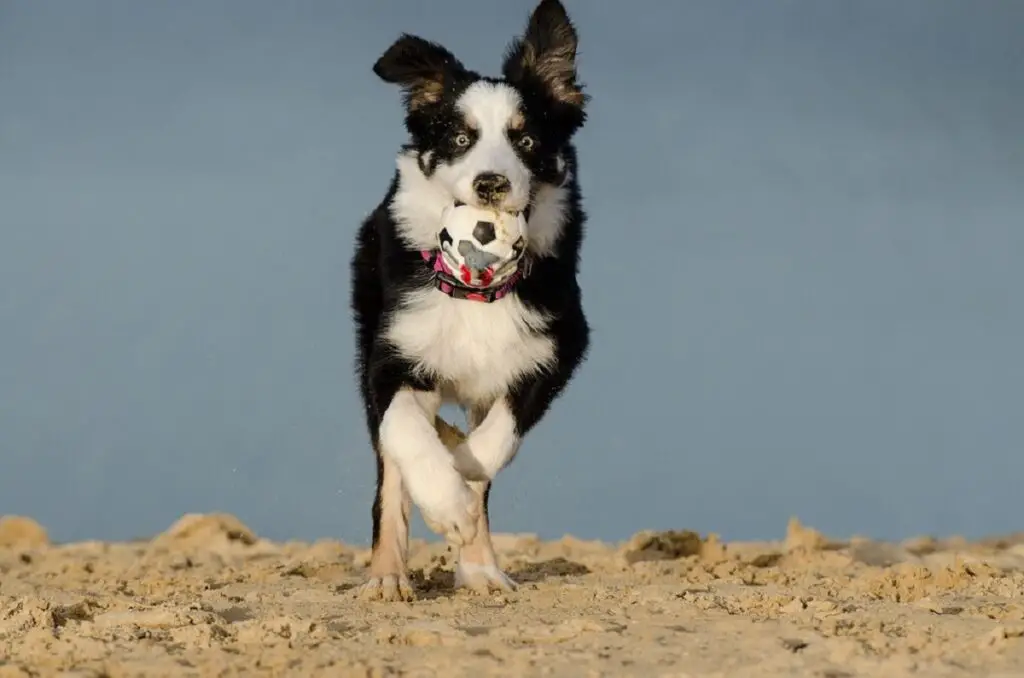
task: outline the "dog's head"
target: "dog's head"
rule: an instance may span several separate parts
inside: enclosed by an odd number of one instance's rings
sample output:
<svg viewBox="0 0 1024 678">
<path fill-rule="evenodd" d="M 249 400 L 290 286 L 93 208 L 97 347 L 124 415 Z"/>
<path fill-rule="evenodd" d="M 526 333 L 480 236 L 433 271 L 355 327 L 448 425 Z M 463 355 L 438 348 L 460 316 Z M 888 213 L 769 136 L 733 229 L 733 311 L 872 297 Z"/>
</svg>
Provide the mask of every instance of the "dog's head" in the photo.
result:
<svg viewBox="0 0 1024 678">
<path fill-rule="evenodd" d="M 517 212 L 526 210 L 539 188 L 546 184 L 556 186 L 564 181 L 566 169 L 563 149 L 584 122 L 587 97 L 576 75 L 577 34 L 560 0 L 541 0 L 529 19 L 525 33 L 507 47 L 500 79 L 485 77 L 465 67 L 450 51 L 438 44 L 407 34 L 399 38 L 377 61 L 372 69 L 382 80 L 402 87 L 406 109 L 405 121 L 420 171 L 434 192 L 445 194 L 450 202 Z"/>
</svg>

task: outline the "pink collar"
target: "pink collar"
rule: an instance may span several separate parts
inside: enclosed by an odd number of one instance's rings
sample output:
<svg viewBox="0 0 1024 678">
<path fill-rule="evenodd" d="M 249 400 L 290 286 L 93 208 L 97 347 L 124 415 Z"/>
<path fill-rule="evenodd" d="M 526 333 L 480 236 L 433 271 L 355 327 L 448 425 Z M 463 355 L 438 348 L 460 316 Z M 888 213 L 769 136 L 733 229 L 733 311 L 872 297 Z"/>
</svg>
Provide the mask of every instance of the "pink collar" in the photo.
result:
<svg viewBox="0 0 1024 678">
<path fill-rule="evenodd" d="M 502 298 L 511 292 L 517 283 L 525 276 L 524 269 L 525 255 L 516 271 L 502 284 L 492 287 L 470 287 L 463 284 L 457 279 L 450 268 L 443 259 L 439 250 L 422 250 L 421 255 L 431 268 L 434 273 L 435 286 L 439 290 L 452 298 L 489 303 Z"/>
</svg>

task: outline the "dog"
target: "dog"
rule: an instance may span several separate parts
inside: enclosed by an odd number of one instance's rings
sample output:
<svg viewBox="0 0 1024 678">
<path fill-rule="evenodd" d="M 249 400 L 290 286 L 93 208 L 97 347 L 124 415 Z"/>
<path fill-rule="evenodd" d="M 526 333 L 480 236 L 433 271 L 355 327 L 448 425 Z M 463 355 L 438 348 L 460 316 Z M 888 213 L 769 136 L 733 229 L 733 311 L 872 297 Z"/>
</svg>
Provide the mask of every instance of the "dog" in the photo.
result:
<svg viewBox="0 0 1024 678">
<path fill-rule="evenodd" d="M 391 183 L 379 205 L 361 222 L 351 263 L 351 305 L 356 327 L 356 371 L 368 429 L 377 464 L 377 485 L 372 510 L 372 554 L 367 578 L 358 595 L 369 600 L 414 600 L 407 572 L 410 508 L 415 503 L 428 525 L 456 548 L 455 587 L 483 593 L 514 590 L 517 586 L 498 566 L 489 531 L 488 500 L 492 480 L 513 460 L 523 439 L 547 413 L 589 354 L 590 332 L 577 279 L 585 219 L 578 179 L 574 134 L 584 125 L 589 97 L 576 75 L 577 32 L 560 0 L 541 0 L 532 10 L 524 33 L 506 47 L 501 77 L 486 77 L 466 67 L 444 46 L 404 32 L 376 61 L 372 70 L 382 81 L 399 86 L 403 94 L 408 142 L 401 146 Z M 450 281 L 443 283 L 435 266 L 442 210 L 454 203 L 524 214 L 529 234 L 518 275 L 499 289 L 463 289 Z M 446 447 L 435 423 L 442 403 L 456 403 L 466 415 L 466 435 Z"/>
</svg>

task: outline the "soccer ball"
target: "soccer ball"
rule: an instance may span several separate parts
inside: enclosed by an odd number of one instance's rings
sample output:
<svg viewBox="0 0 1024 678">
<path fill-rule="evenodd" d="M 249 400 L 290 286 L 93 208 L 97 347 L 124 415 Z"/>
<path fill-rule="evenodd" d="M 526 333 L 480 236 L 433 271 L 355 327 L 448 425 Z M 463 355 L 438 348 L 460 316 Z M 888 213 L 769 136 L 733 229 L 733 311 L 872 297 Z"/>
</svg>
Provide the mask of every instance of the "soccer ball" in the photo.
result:
<svg viewBox="0 0 1024 678">
<path fill-rule="evenodd" d="M 452 204 L 443 211 L 438 240 L 441 256 L 453 275 L 464 285 L 474 287 L 491 287 L 499 284 L 513 275 L 526 248 L 527 226 L 526 220 L 522 213 L 515 214 L 480 208 L 462 204 Z"/>
</svg>

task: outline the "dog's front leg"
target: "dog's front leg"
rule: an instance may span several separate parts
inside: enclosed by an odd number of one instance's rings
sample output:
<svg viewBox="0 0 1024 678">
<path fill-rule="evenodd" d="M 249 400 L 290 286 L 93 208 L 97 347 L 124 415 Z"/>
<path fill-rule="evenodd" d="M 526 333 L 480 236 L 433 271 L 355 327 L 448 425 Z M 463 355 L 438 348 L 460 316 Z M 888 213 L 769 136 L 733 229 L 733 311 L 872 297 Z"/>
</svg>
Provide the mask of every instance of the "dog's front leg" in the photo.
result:
<svg viewBox="0 0 1024 678">
<path fill-rule="evenodd" d="M 558 356 L 563 369 L 541 374 L 519 382 L 516 387 L 485 410 L 470 410 L 470 432 L 465 441 L 456 447 L 453 453 L 456 468 L 470 483 L 477 495 L 480 515 L 476 537 L 461 548 L 455 574 L 456 585 L 479 591 L 515 589 L 516 584 L 499 569 L 490 537 L 487 504 L 491 480 L 516 456 L 521 441 L 545 415 L 552 403 L 563 391 L 587 348 L 587 336 L 583 333 L 564 345 Z"/>
<path fill-rule="evenodd" d="M 473 408 L 468 413 L 470 432 L 465 440 L 452 451 L 456 467 L 469 481 L 476 498 L 479 515 L 475 537 L 460 548 L 455 571 L 455 586 L 484 594 L 494 591 L 511 591 L 517 589 L 517 584 L 500 569 L 491 540 L 489 528 L 488 503 L 491 480 L 514 456 L 519 444 L 514 418 L 505 399 L 499 399 L 489 408 Z"/>
<path fill-rule="evenodd" d="M 469 543 L 477 532 L 479 505 L 474 493 L 453 465 L 452 458 L 440 439 L 433 423 L 440 401 L 435 393 L 403 388 L 396 392 L 384 411 L 379 430 L 381 451 L 394 462 L 400 472 L 403 484 L 431 527 L 444 535 L 454 545 Z"/>
<path fill-rule="evenodd" d="M 471 410 L 470 432 L 465 441 L 452 452 L 456 469 L 467 481 L 490 482 L 512 460 L 519 448 L 520 440 L 516 419 L 506 399 L 500 397 L 487 410 Z"/>
</svg>

